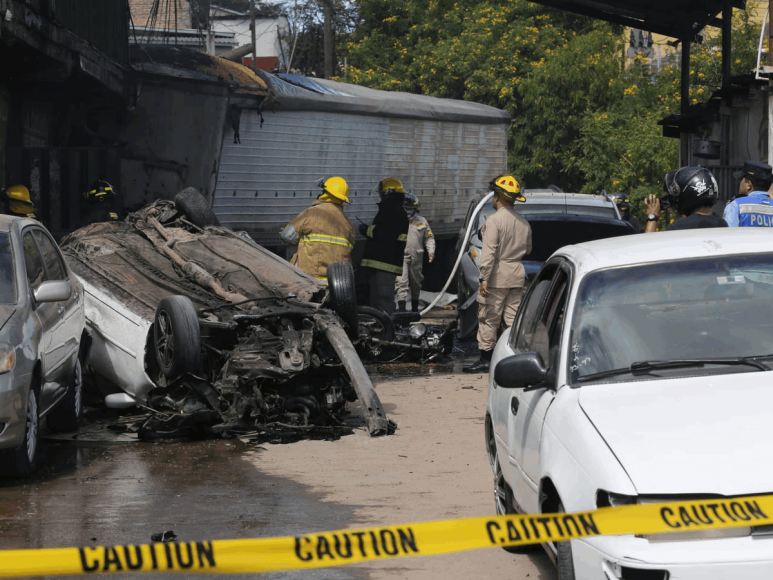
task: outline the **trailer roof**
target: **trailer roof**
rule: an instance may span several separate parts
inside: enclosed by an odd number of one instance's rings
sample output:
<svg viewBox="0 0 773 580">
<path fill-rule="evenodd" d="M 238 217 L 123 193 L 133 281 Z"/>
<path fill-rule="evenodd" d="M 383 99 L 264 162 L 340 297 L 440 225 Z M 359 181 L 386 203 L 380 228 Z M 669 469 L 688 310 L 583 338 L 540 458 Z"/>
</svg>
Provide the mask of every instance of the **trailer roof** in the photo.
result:
<svg viewBox="0 0 773 580">
<path fill-rule="evenodd" d="M 383 91 L 350 84 L 315 78 L 283 74 L 275 75 L 261 71 L 257 71 L 275 100 L 275 107 L 279 110 L 303 110 L 324 111 L 373 116 L 472 123 L 488 125 L 510 124 L 511 118 L 508 112 L 493 107 L 468 101 L 440 98 L 393 91 Z"/>
<path fill-rule="evenodd" d="M 721 13 L 726 0 L 703 0 L 699 2 L 695 0 L 534 0 L 536 3 L 581 14 L 630 27 L 649 31 L 680 39 L 691 39 L 712 22 Z M 731 0 L 732 7 L 745 9 L 747 0 Z"/>
</svg>

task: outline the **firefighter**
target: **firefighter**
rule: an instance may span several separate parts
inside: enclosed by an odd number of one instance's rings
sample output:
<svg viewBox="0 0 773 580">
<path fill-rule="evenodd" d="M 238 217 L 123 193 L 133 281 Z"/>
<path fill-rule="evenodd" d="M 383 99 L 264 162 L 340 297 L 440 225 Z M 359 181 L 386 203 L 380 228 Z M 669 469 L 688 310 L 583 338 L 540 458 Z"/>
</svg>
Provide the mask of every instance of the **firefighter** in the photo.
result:
<svg viewBox="0 0 773 580">
<path fill-rule="evenodd" d="M 479 327 L 477 336 L 480 358 L 475 364 L 462 368 L 465 373 L 487 372 L 502 321 L 506 327 L 511 326 L 520 303 L 526 279 L 522 258 L 531 251 L 532 241 L 531 227 L 525 219 L 514 211 L 514 202 L 525 202 L 519 183 L 511 175 L 499 175 L 488 184 L 494 193 L 492 204 L 496 212 L 488 218 L 481 229 L 482 247 L 478 295 L 479 309 Z"/>
<path fill-rule="evenodd" d="M 424 278 L 423 273 L 423 259 L 425 246 L 427 251 L 430 264 L 434 260 L 436 244 L 433 233 L 426 219 L 418 213 L 420 203 L 416 195 L 406 192 L 403 205 L 409 221 L 408 237 L 405 250 L 402 275 L 397 278 L 396 285 L 398 304 L 398 310 L 402 312 L 406 311 L 406 304 L 409 291 L 410 290 L 412 311 L 418 312 L 421 287 Z"/>
<path fill-rule="evenodd" d="M 16 216 L 36 219 L 35 208 L 31 200 L 29 191 L 27 187 L 23 185 L 14 185 L 9 187 L 4 191 L 3 200 L 3 213 Z"/>
<path fill-rule="evenodd" d="M 290 261 L 304 271 L 327 284 L 327 265 L 340 261 L 351 261 L 350 254 L 354 246 L 355 234 L 353 227 L 343 211 L 343 204 L 349 203 L 347 182 L 341 177 L 333 176 L 319 181 L 317 185 L 322 188 L 322 192 L 310 207 L 294 218 L 280 233 L 280 237 L 284 243 L 299 246 L 296 252 Z"/>
<path fill-rule="evenodd" d="M 86 201 L 86 206 L 82 218 L 82 225 L 103 222 L 111 222 L 118 221 L 119 217 L 116 208 L 116 199 L 117 195 L 115 190 L 107 181 L 101 180 L 97 180 L 83 195 Z"/>
<path fill-rule="evenodd" d="M 377 186 L 380 199 L 378 211 L 371 225 L 361 224 L 359 230 L 367 238 L 358 274 L 358 303 L 366 304 L 389 313 L 394 312 L 395 277 L 402 275 L 405 248 L 408 230 L 408 218 L 403 208 L 404 194 L 404 187 L 398 179 L 390 177 L 381 180 Z"/>
</svg>

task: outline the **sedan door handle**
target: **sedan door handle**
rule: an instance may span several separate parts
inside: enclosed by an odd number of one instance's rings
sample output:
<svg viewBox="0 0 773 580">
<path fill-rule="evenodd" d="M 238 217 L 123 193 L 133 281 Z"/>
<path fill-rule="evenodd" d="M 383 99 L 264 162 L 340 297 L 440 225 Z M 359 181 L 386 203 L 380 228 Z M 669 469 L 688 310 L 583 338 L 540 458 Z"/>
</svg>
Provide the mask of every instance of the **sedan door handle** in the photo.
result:
<svg viewBox="0 0 773 580">
<path fill-rule="evenodd" d="M 510 410 L 513 415 L 517 415 L 519 408 L 520 403 L 518 397 L 512 397 L 511 400 Z"/>
<path fill-rule="evenodd" d="M 80 296 L 78 292 L 77 291 L 74 295 L 74 301 L 77 302 L 79 301 Z"/>
<path fill-rule="evenodd" d="M 58 312 L 60 316 L 63 316 L 65 311 L 65 308 L 62 306 L 61 305 L 58 309 Z"/>
</svg>

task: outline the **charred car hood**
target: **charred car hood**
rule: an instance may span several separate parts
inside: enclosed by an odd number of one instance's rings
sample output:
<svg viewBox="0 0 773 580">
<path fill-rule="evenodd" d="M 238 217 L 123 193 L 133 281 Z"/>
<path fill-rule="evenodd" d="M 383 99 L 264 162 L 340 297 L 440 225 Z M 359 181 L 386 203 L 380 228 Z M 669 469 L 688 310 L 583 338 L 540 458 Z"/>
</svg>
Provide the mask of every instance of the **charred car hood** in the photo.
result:
<svg viewBox="0 0 773 580">
<path fill-rule="evenodd" d="M 650 495 L 692 494 L 717 494 L 729 496 L 773 491 L 773 463 L 767 460 L 773 449 L 770 438 L 769 416 L 773 403 L 773 372 L 749 372 L 749 373 L 585 386 L 580 389 L 579 405 L 615 455 L 639 494 Z"/>
</svg>

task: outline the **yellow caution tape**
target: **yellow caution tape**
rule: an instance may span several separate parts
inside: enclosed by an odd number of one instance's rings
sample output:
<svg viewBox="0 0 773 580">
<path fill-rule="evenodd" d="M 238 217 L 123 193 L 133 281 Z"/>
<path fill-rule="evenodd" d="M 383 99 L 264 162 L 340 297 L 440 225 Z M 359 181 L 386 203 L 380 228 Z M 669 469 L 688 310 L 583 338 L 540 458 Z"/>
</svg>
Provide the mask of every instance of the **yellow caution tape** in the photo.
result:
<svg viewBox="0 0 773 580">
<path fill-rule="evenodd" d="M 121 572 L 253 573 L 337 566 L 359 562 L 446 553 L 491 547 L 514 546 L 604 535 L 654 534 L 773 524 L 773 495 L 604 508 L 587 512 L 466 518 L 391 526 L 312 533 L 295 537 L 162 543 L 143 545 L 0 551 L 0 577 L 8 578 L 51 575 L 94 574 Z"/>
</svg>

